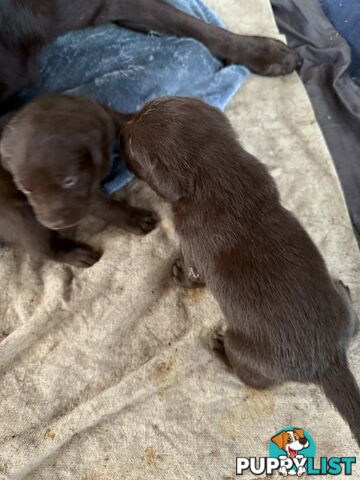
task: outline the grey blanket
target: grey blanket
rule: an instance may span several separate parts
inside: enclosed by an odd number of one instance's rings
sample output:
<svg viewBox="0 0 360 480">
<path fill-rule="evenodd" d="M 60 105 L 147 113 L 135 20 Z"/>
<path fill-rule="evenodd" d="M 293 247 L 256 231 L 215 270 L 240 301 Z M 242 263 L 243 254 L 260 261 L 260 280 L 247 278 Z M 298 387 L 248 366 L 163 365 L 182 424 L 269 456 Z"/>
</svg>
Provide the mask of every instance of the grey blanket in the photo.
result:
<svg viewBox="0 0 360 480">
<path fill-rule="evenodd" d="M 360 87 L 354 83 L 348 72 L 348 68 L 351 63 L 351 51 L 349 46 L 332 25 L 322 9 L 319 0 L 272 0 L 272 4 L 280 31 L 286 34 L 289 44 L 299 52 L 304 60 L 300 73 L 313 105 L 317 119 L 322 129 L 336 167 L 345 195 L 352 221 L 358 233 L 360 232 Z"/>
</svg>

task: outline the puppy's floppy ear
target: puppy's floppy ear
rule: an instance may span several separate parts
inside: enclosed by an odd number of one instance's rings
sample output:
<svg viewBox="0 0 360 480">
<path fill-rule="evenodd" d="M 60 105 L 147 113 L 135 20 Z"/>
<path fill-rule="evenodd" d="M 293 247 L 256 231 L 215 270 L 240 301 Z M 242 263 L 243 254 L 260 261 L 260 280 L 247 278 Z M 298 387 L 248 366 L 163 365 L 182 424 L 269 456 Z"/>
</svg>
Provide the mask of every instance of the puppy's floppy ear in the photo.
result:
<svg viewBox="0 0 360 480">
<path fill-rule="evenodd" d="M 304 430 L 302 429 L 294 429 L 294 433 L 296 433 L 297 434 L 299 438 L 305 438 Z"/>
<path fill-rule="evenodd" d="M 145 151 L 137 163 L 141 165 L 141 169 L 144 171 L 143 180 L 146 182 L 162 197 L 168 202 L 173 203 L 177 201 L 182 197 L 184 193 L 180 183 L 177 178 L 174 172 L 170 171 L 168 167 L 162 163 L 160 159 L 157 156 L 151 157 Z"/>
<path fill-rule="evenodd" d="M 95 167 L 97 168 L 101 167 L 104 160 L 103 155 L 102 149 L 100 144 L 98 144 L 92 140 L 92 141 L 88 142 L 87 149 L 90 155 L 92 161 Z"/>
<path fill-rule="evenodd" d="M 284 449 L 285 446 L 287 442 L 287 434 L 286 432 L 282 432 L 272 437 L 271 439 L 280 449 Z"/>
<path fill-rule="evenodd" d="M 103 150 L 103 142 L 99 135 L 98 131 L 92 131 L 87 134 L 82 134 L 75 138 L 78 145 L 79 153 L 89 158 L 96 169 L 101 168 L 104 162 L 104 156 L 107 160 L 108 155 Z"/>
<path fill-rule="evenodd" d="M 121 137 L 121 146 L 125 161 L 131 171 L 150 186 L 154 191 L 168 202 L 173 203 L 180 199 L 184 193 L 180 180 L 177 178 L 175 170 L 170 170 L 168 166 L 161 161 L 161 156 L 157 152 L 151 153 L 146 146 L 142 146 L 139 142 L 133 141 L 133 137 L 126 132 Z"/>
<path fill-rule="evenodd" d="M 179 200 L 184 194 L 183 190 L 180 183 L 176 177 L 170 172 L 168 168 L 158 161 L 156 167 L 152 168 L 150 173 L 151 177 L 151 184 L 155 186 L 157 193 L 169 202 L 173 203 Z"/>
</svg>

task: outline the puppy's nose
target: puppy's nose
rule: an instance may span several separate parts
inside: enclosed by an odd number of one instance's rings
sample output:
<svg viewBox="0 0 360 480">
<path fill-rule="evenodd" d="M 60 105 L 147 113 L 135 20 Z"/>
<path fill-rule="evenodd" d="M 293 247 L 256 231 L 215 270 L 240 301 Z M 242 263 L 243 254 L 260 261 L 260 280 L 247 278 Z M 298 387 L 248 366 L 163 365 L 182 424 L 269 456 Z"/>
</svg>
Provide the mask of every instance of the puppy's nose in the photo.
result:
<svg viewBox="0 0 360 480">
<path fill-rule="evenodd" d="M 300 438 L 299 441 L 301 445 L 305 445 L 307 443 L 307 439 L 305 438 Z"/>
</svg>

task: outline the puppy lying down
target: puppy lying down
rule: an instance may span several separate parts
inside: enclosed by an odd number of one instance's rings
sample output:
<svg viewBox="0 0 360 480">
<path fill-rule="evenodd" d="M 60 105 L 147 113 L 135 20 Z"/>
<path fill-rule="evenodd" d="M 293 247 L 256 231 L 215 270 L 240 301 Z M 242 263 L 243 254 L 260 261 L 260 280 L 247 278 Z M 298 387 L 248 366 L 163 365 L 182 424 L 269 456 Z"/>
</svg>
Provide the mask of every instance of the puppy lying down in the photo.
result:
<svg viewBox="0 0 360 480">
<path fill-rule="evenodd" d="M 127 117 L 96 102 L 79 96 L 61 95 L 47 95 L 31 103 L 18 113 L 5 127 L 0 144 L 1 161 L 0 168 L 0 239 L 19 246 L 34 255 L 81 267 L 89 267 L 99 260 L 101 254 L 88 245 L 60 237 L 56 231 L 75 226 L 87 215 L 91 214 L 119 227 L 134 233 L 143 234 L 152 230 L 157 222 L 151 212 L 129 206 L 125 201 L 115 201 L 105 195 L 100 189 L 100 183 L 106 176 L 111 165 L 111 156 L 114 140 L 119 136 L 119 127 Z"/>
<path fill-rule="evenodd" d="M 358 319 L 353 310 L 347 289 L 342 283 L 331 278 L 321 254 L 297 219 L 281 205 L 276 185 L 264 165 L 242 149 L 226 117 L 218 110 L 194 99 L 169 97 L 149 103 L 132 119 L 127 122 L 122 133 L 122 142 L 128 167 L 162 197 L 172 204 L 175 226 L 180 239 L 181 255 L 173 266 L 172 274 L 178 284 L 191 288 L 206 284 L 220 305 L 228 323 L 225 335 L 215 333 L 212 345 L 246 385 L 260 389 L 272 387 L 286 381 L 311 382 L 320 386 L 348 423 L 358 443 L 360 444 L 360 396 L 358 387 L 348 367 L 346 353 L 350 340 L 358 329 Z"/>
</svg>

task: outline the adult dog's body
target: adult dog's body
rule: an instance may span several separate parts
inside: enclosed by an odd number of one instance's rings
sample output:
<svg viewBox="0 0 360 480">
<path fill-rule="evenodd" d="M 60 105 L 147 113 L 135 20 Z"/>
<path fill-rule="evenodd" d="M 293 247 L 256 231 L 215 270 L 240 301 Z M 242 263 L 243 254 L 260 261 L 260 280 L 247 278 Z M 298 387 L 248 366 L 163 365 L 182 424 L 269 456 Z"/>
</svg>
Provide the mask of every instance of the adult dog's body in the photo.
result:
<svg viewBox="0 0 360 480">
<path fill-rule="evenodd" d="M 147 233 L 154 228 L 156 221 L 151 212 L 129 206 L 125 201 L 117 202 L 101 192 L 100 185 L 111 166 L 113 144 L 119 133 L 119 127 L 127 117 L 86 98 L 76 96 L 48 95 L 31 103 L 12 118 L 4 129 L 0 146 L 2 166 L 0 166 L 0 239 L 19 246 L 33 254 L 81 267 L 89 267 L 101 256 L 89 246 L 61 238 L 55 231 L 75 226 L 87 215 L 91 214 L 124 229 L 139 234 Z"/>
<path fill-rule="evenodd" d="M 299 64 L 299 57 L 285 45 L 278 41 L 262 37 L 240 36 L 203 22 L 181 11 L 161 0 L 2 0 L 0 11 L 0 101 L 5 99 L 36 79 L 37 71 L 37 57 L 40 50 L 57 36 L 67 31 L 112 22 L 137 30 L 145 31 L 156 30 L 163 33 L 192 37 L 204 43 L 214 54 L 230 63 L 244 64 L 255 72 L 266 75 L 279 75 L 289 73 Z"/>
<path fill-rule="evenodd" d="M 178 284 L 189 287 L 206 284 L 218 302 L 228 322 L 228 328 L 224 336 L 215 336 L 215 347 L 220 350 L 242 381 L 253 388 L 267 388 L 285 381 L 311 382 L 319 384 L 349 424 L 358 442 L 360 442 L 360 396 L 358 387 L 347 365 L 346 351 L 352 337 L 358 329 L 358 321 L 346 289 L 342 283 L 331 278 L 321 255 L 310 238 L 295 217 L 281 205 L 277 188 L 266 167 L 241 148 L 227 119 L 221 112 L 195 99 L 169 98 L 151 102 L 125 126 L 122 137 L 126 160 L 130 168 L 173 206 L 175 226 L 179 236 L 183 258 L 173 265 L 173 275 Z"/>
</svg>

